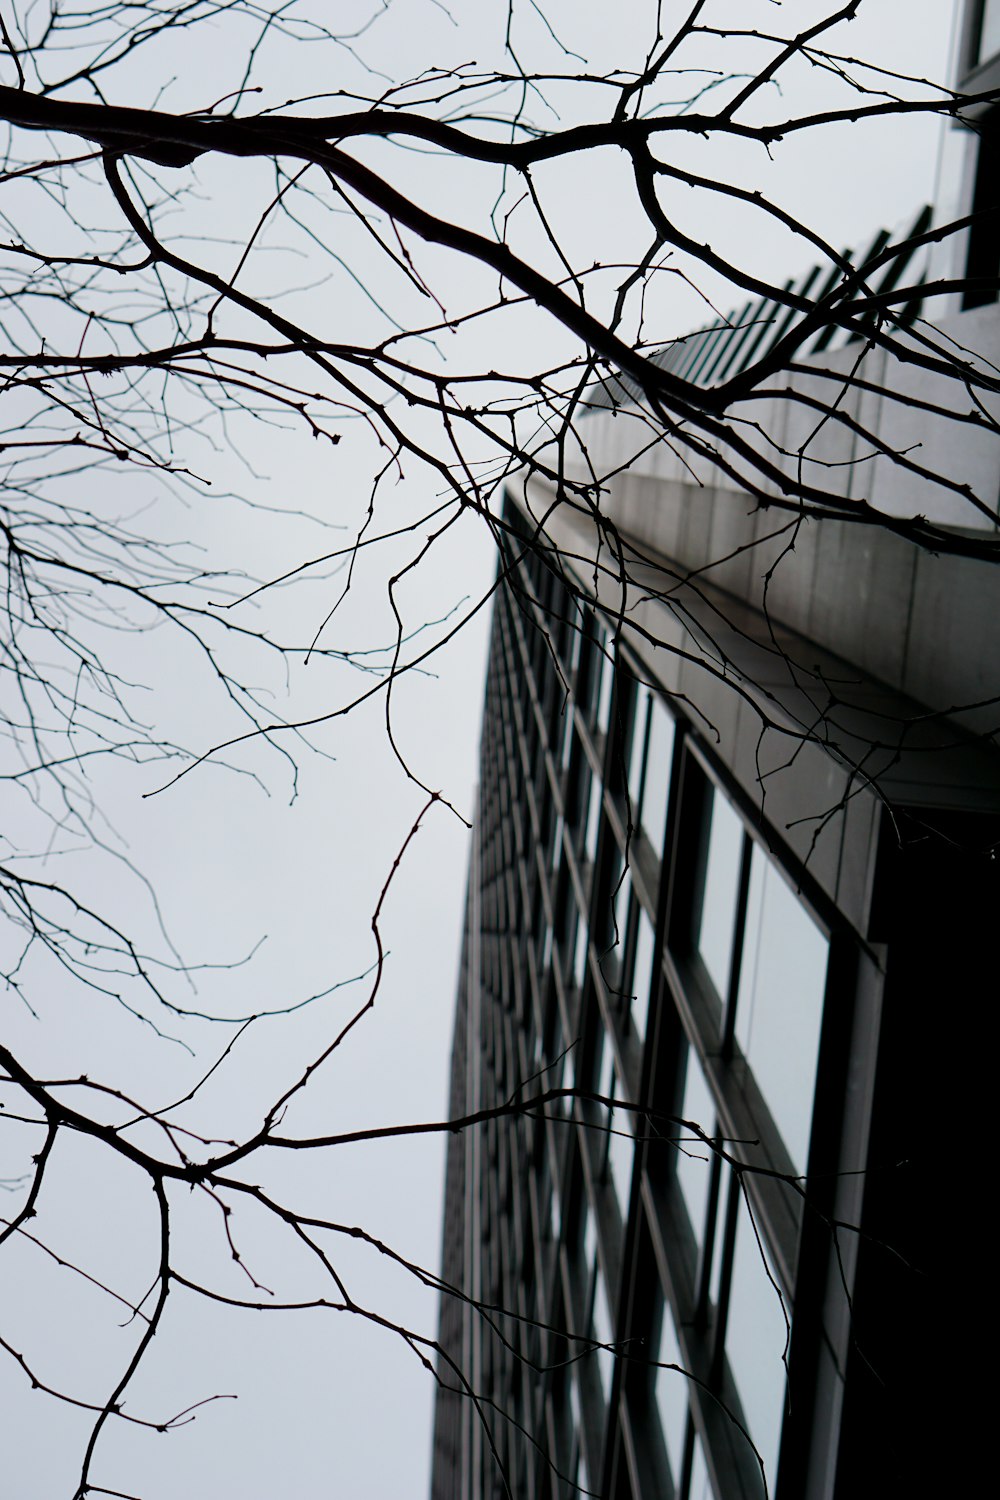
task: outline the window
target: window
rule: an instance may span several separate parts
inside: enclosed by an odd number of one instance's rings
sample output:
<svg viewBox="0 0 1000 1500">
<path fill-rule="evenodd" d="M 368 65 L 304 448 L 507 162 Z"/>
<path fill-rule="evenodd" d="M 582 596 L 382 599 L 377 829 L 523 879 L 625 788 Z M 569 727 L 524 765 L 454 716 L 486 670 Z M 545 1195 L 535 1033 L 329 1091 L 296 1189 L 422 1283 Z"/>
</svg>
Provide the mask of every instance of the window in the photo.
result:
<svg viewBox="0 0 1000 1500">
<path fill-rule="evenodd" d="M 718 1200 L 712 1243 L 710 1297 L 715 1319 L 713 1337 L 715 1352 L 713 1386 L 723 1370 L 723 1356 L 732 1382 L 727 1403 L 728 1414 L 746 1427 L 753 1447 L 734 1430 L 731 1441 L 743 1451 L 740 1466 L 745 1476 L 745 1493 L 757 1493 L 759 1468 L 754 1448 L 764 1465 L 769 1493 L 773 1494 L 786 1402 L 785 1359 L 789 1330 L 784 1299 L 759 1226 L 755 1225 L 737 1179 L 715 1169 L 704 1180 Z M 654 1382 L 654 1398 L 673 1476 L 680 1494 L 685 1434 L 690 1431 L 689 1408 L 698 1405 L 719 1415 L 718 1399 L 670 1372 L 657 1370 Z M 683 1351 L 665 1298 L 659 1341 L 658 1363 L 684 1365 Z M 700 1437 L 694 1436 L 688 1495 L 711 1499 L 712 1493 L 703 1451 L 699 1478 Z"/>
<path fill-rule="evenodd" d="M 688 1500 L 714 1500 L 713 1492 L 704 1455 L 703 1447 L 700 1440 L 696 1437 L 694 1441 L 688 1496 Z"/>
<path fill-rule="evenodd" d="M 983 0 L 975 62 L 983 63 L 1000 50 L 1000 0 Z"/>
<path fill-rule="evenodd" d="M 587 858 L 592 865 L 596 859 L 602 803 L 602 781 L 600 775 L 592 775 L 591 780 L 584 843 L 584 847 Z"/>
<path fill-rule="evenodd" d="M 551 1086 L 560 1090 L 570 1087 L 569 1074 L 569 1061 L 570 1051 L 567 1047 L 563 1049 L 555 1068 Z M 572 1113 L 572 1101 L 566 1096 L 555 1103 L 555 1111 L 568 1114 Z"/>
<path fill-rule="evenodd" d="M 739 1393 L 749 1433 L 763 1463 L 769 1491 L 773 1491 L 785 1404 L 786 1382 L 783 1360 L 788 1342 L 788 1322 L 777 1280 L 742 1194 L 737 1199 L 738 1214 L 732 1264 L 725 1344 L 726 1353 Z"/>
<path fill-rule="evenodd" d="M 628 1213 L 634 1162 L 634 1141 L 632 1133 L 632 1121 L 630 1113 L 609 1109 L 608 1165 L 623 1222 Z M 612 1066 L 606 1096 L 614 1099 L 622 1096 L 616 1073 Z M 610 1055 L 610 1044 L 606 1044 Z"/>
<path fill-rule="evenodd" d="M 615 1195 L 623 1221 L 627 1216 L 631 1190 L 634 1156 L 634 1144 L 631 1115 L 609 1108 L 607 1116 L 608 1132 L 604 1143 L 602 1156 L 614 1187 Z M 615 1067 L 612 1041 L 606 1034 L 602 1034 L 599 1055 L 599 1068 L 595 1091 L 604 1098 L 613 1100 L 624 1098 Z"/>
<path fill-rule="evenodd" d="M 604 1279 L 599 1267 L 595 1266 L 595 1293 L 592 1324 L 594 1339 L 602 1346 L 609 1345 L 614 1341 L 613 1326 Z M 603 1395 L 606 1403 L 610 1396 L 614 1359 L 614 1352 L 609 1347 L 599 1347 L 596 1352 Z"/>
<path fill-rule="evenodd" d="M 711 788 L 705 873 L 696 946 L 722 1004 L 720 1015 L 724 1056 L 746 1063 L 797 1173 L 806 1171 L 828 963 L 828 941 L 763 848 L 749 839 L 735 810 L 717 788 Z M 754 1091 L 743 1085 L 748 1104 Z"/>
<path fill-rule="evenodd" d="M 581 1405 L 576 1380 L 571 1378 L 569 1384 L 569 1393 L 573 1434 L 573 1448 L 575 1457 L 570 1469 L 574 1482 L 571 1493 L 575 1492 L 576 1481 L 580 1481 L 584 1490 L 590 1488 L 583 1441 L 583 1429 Z"/>
<path fill-rule="evenodd" d="M 583 1205 L 584 1227 L 582 1246 L 582 1278 L 585 1325 L 589 1322 L 592 1338 L 601 1345 L 611 1345 L 614 1337 L 613 1322 L 606 1288 L 597 1255 L 597 1230 L 593 1212 L 586 1200 Z M 609 1398 L 614 1355 L 610 1348 L 598 1348 L 596 1352 L 599 1377 L 605 1401 Z"/>
<path fill-rule="evenodd" d="M 496 1389 L 548 1451 L 554 1434 L 560 1474 L 541 1484 L 543 1500 L 571 1500 L 570 1475 L 598 1487 L 621 1442 L 616 1497 L 716 1500 L 761 1494 L 757 1459 L 723 1410 L 745 1425 L 774 1485 L 785 1430 L 787 1311 L 799 1296 L 795 1363 L 811 1380 L 818 1329 L 807 1299 L 820 1280 L 808 1238 L 797 1276 L 799 1200 L 769 1178 L 735 1172 L 696 1131 L 660 1125 L 663 1113 L 690 1120 L 748 1163 L 805 1173 L 811 1148 L 813 1101 L 827 987 L 828 942 L 810 903 L 783 874 L 780 833 L 772 845 L 680 699 L 674 703 L 609 659 L 605 618 L 587 610 L 577 634 L 562 627 L 557 643 L 564 662 L 580 647 L 570 700 L 520 616 L 509 618 L 505 689 L 516 709 L 491 706 L 498 788 L 482 804 L 503 835 L 481 849 L 498 917 L 480 956 L 491 990 L 480 1021 L 491 1097 L 506 1098 L 525 1071 L 537 1070 L 541 1087 L 574 1083 L 591 1098 L 552 1104 L 560 1125 L 494 1122 L 483 1138 L 501 1188 L 482 1201 L 484 1283 L 504 1287 L 528 1264 L 539 1282 L 532 1295 L 526 1281 L 516 1340 L 534 1358 L 530 1320 L 549 1328 L 547 1356 L 563 1373 L 515 1386 L 501 1340 L 484 1336 Z M 524 786 L 532 760 L 550 770 L 549 749 L 566 774 L 538 782 L 532 820 Z M 833 914 L 809 872 L 787 855 L 819 911 Z M 509 1471 L 518 1493 L 528 1493 L 530 1475 L 518 1449 Z M 627 1421 L 610 1403 L 618 1375 L 627 1393 Z M 628 800 L 634 841 L 625 859 L 622 803 Z M 798 1442 L 788 1423 L 785 1483 L 789 1483 Z M 543 972 L 528 976 L 527 959 L 539 956 Z M 593 769 L 603 752 L 610 785 Z M 797 1413 L 808 1405 L 807 1391 L 794 1391 Z M 546 715 L 532 712 L 531 681 Z M 610 716 L 621 692 L 622 729 Z M 631 1101 L 650 1106 L 650 1115 L 631 1113 Z M 550 908 L 540 898 L 547 881 L 554 895 Z M 831 1024 L 831 1053 L 842 1053 Z"/>
<path fill-rule="evenodd" d="M 675 1485 L 679 1484 L 682 1469 L 688 1409 L 688 1383 L 669 1305 L 665 1301 L 662 1312 L 659 1341 L 655 1357 L 657 1364 L 654 1381 L 654 1397 L 671 1472 Z M 676 1369 L 663 1368 L 672 1364 Z"/>
<path fill-rule="evenodd" d="M 587 638 L 586 649 L 581 651 L 581 688 L 577 696 L 578 703 L 583 709 L 588 724 L 600 734 L 606 734 L 608 729 L 614 676 L 614 643 L 607 630 L 590 614 L 587 621 Z"/>
<path fill-rule="evenodd" d="M 649 734 L 641 812 L 641 824 L 648 840 L 658 853 L 662 848 L 671 775 L 675 734 L 674 721 L 659 697 L 653 697 L 650 710 Z"/>
<path fill-rule="evenodd" d="M 582 618 L 576 606 L 570 601 L 567 606 L 570 617 L 569 630 L 569 650 L 565 657 L 565 664 L 567 679 L 571 688 L 575 686 L 575 676 L 579 665 L 584 627 Z"/>
<path fill-rule="evenodd" d="M 700 922 L 696 945 L 720 998 L 725 1001 L 728 995 L 743 841 L 743 829 L 739 817 L 719 791 L 713 788 L 711 795 L 707 861 Z"/>
<path fill-rule="evenodd" d="M 614 675 L 613 645 L 608 637 L 602 634 L 598 636 L 598 647 L 601 651 L 599 666 L 599 680 L 595 724 L 598 733 L 607 735 L 609 727 Z"/>
<path fill-rule="evenodd" d="M 828 943 L 770 860 L 755 845 L 751 863 L 744 942 L 735 1019 L 735 1037 L 759 1087 L 796 1170 L 805 1173 L 810 1133 L 828 959 Z"/>
<path fill-rule="evenodd" d="M 1000 109 L 993 108 L 973 125 L 979 137 L 978 156 L 972 207 L 974 221 L 970 227 L 966 273 L 970 279 L 991 279 L 995 284 L 1000 273 Z M 997 301 L 998 291 L 996 284 L 967 288 L 963 298 L 963 307 L 967 309 Z M 996 29 L 1000 32 L 1000 0 L 996 0 L 988 12 Z"/>
<path fill-rule="evenodd" d="M 551 923 L 546 923 L 544 932 L 540 962 L 541 972 L 546 973 L 549 967 L 551 960 L 553 944 L 553 929 Z"/>
<path fill-rule="evenodd" d="M 608 1163 L 623 1221 L 628 1212 L 632 1178 L 634 1154 L 634 1142 L 631 1131 L 630 1115 L 611 1110 L 609 1119 L 610 1131 L 608 1149 Z"/>
<path fill-rule="evenodd" d="M 586 920 L 582 913 L 578 912 L 577 917 L 572 963 L 572 974 L 573 982 L 577 991 L 582 991 L 587 971 L 588 941 L 588 933 Z"/>
<path fill-rule="evenodd" d="M 630 870 L 625 870 L 619 876 L 612 894 L 612 921 L 608 939 L 617 959 L 620 964 L 623 959 L 628 930 L 632 884 Z M 618 866 L 621 871 L 621 862 L 619 858 Z"/>
<path fill-rule="evenodd" d="M 559 760 L 560 769 L 564 772 L 568 770 L 573 744 L 574 714 L 571 700 L 567 699 L 562 710 L 562 723 Z"/>
<path fill-rule="evenodd" d="M 697 1243 L 701 1246 L 704 1238 L 711 1176 L 712 1150 L 697 1137 L 679 1128 L 676 1152 L 676 1173 Z M 679 1113 L 682 1118 L 697 1124 L 710 1136 L 715 1129 L 715 1106 L 696 1053 L 688 1048 L 685 1083 Z"/>
<path fill-rule="evenodd" d="M 564 821 L 560 814 L 556 819 L 552 846 L 551 865 L 553 876 L 558 874 L 562 853 Z"/>
<path fill-rule="evenodd" d="M 627 784 L 633 821 L 637 818 L 641 804 L 642 776 L 644 767 L 649 708 L 651 697 L 650 689 L 643 684 L 637 684 L 636 700 L 632 732 L 631 745 L 627 775 Z"/>
<path fill-rule="evenodd" d="M 737 1135 L 762 1142 L 767 1162 L 805 1174 L 809 1153 L 817 1067 L 826 995 L 829 946 L 827 937 L 768 851 L 753 837 L 722 790 L 696 772 L 690 777 L 692 819 L 680 821 L 692 865 L 700 861 L 703 874 L 686 933 L 702 962 L 669 982 L 691 987 L 673 1024 L 682 1055 L 670 1070 L 672 1111 L 717 1137 L 731 1114 L 744 1123 Z M 781 1222 L 770 1220 L 771 1199 L 735 1174 L 692 1132 L 680 1131 L 673 1158 L 674 1209 L 680 1230 L 668 1251 L 688 1272 L 673 1287 L 689 1285 L 691 1303 L 679 1308 L 680 1323 L 660 1336 L 670 1349 L 690 1350 L 687 1329 L 698 1330 L 697 1339 L 710 1341 L 710 1381 L 717 1396 L 728 1386 L 735 1416 L 744 1423 L 763 1462 L 769 1487 L 776 1477 L 785 1412 L 790 1290 L 780 1278 L 794 1274 Z M 712 1500 L 712 1427 L 700 1389 L 671 1395 L 665 1377 L 653 1391 L 681 1500 Z M 748 1445 L 737 1438 L 737 1463 L 752 1494 L 758 1462 Z M 681 1433 L 688 1443 L 682 1468 L 678 1468 Z M 694 1243 L 682 1232 L 685 1215 Z"/>
<path fill-rule="evenodd" d="M 637 924 L 631 986 L 633 995 L 631 1007 L 631 1019 L 637 1039 L 642 1043 L 645 1039 L 648 1023 L 651 994 L 654 977 L 651 971 L 654 945 L 654 933 L 652 924 L 644 909 L 640 905 Z"/>
<path fill-rule="evenodd" d="M 549 1209 L 548 1232 L 550 1240 L 554 1243 L 558 1242 L 561 1230 L 561 1222 L 558 1192 L 558 1173 L 551 1173 L 551 1188 L 549 1196 Z"/>
<path fill-rule="evenodd" d="M 653 848 L 659 853 L 662 846 L 669 792 L 675 735 L 674 721 L 661 698 L 643 684 L 638 684 L 627 776 L 627 784 L 633 823 L 641 827 Z"/>
</svg>

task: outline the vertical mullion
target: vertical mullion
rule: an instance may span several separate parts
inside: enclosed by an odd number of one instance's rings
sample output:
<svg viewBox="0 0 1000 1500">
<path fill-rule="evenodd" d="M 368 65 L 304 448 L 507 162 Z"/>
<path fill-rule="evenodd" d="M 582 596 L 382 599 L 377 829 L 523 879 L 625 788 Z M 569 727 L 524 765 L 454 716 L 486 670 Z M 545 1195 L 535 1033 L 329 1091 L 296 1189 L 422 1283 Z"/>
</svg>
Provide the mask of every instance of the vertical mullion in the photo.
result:
<svg viewBox="0 0 1000 1500">
<path fill-rule="evenodd" d="M 729 977 L 722 1031 L 721 1058 L 728 1063 L 732 1057 L 737 1001 L 744 944 L 749 884 L 753 847 L 753 842 L 749 834 L 744 830 L 737 899 L 734 917 L 734 930 Z"/>
</svg>

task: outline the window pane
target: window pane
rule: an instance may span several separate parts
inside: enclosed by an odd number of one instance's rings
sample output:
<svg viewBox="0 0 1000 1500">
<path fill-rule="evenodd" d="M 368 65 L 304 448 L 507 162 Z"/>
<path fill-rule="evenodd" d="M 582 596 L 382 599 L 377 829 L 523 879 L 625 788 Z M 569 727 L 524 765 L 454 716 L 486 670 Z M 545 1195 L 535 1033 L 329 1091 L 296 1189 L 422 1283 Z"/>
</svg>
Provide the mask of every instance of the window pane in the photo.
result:
<svg viewBox="0 0 1000 1500">
<path fill-rule="evenodd" d="M 602 1345 L 609 1344 L 614 1340 L 613 1328 L 603 1276 L 598 1269 L 596 1273 L 596 1291 L 593 1316 L 593 1337 Z M 602 1388 L 605 1400 L 609 1398 L 614 1359 L 613 1352 L 607 1348 L 600 1348 L 596 1351 Z"/>
<path fill-rule="evenodd" d="M 734 1034 L 750 1066 L 798 1173 L 806 1172 L 828 957 L 828 944 L 782 876 L 756 845 L 752 855 L 744 948 Z"/>
<path fill-rule="evenodd" d="M 631 1117 L 627 1114 L 609 1109 L 607 1115 L 608 1132 L 604 1144 L 607 1155 L 607 1161 L 621 1214 L 624 1219 L 627 1215 L 631 1185 L 634 1144 L 631 1132 Z M 610 1037 L 602 1034 L 600 1060 L 596 1090 L 604 1098 L 613 1099 L 622 1097 L 614 1064 L 613 1046 Z"/>
<path fill-rule="evenodd" d="M 598 1045 L 599 1051 L 599 1065 L 597 1071 L 597 1078 L 596 1091 L 605 1098 L 614 1097 L 615 1083 L 614 1057 L 611 1042 L 602 1028 Z"/>
<path fill-rule="evenodd" d="M 573 710 L 572 703 L 567 699 L 562 710 L 562 716 L 561 747 L 559 759 L 560 768 L 564 771 L 568 768 L 571 754 L 573 739 Z"/>
<path fill-rule="evenodd" d="M 756 1239 L 745 1202 L 741 1199 L 736 1233 L 725 1349 L 739 1392 L 749 1432 L 763 1461 L 769 1490 L 773 1494 L 785 1401 L 785 1371 L 783 1360 L 787 1336 L 785 1314 L 775 1285 L 769 1280 L 761 1250 Z"/>
<path fill-rule="evenodd" d="M 583 1443 L 583 1430 L 581 1406 L 576 1381 L 572 1376 L 570 1382 L 570 1402 L 571 1412 L 577 1456 L 576 1463 L 576 1475 L 584 1489 L 589 1488 L 589 1480 Z M 576 1494 L 575 1490 L 571 1489 L 570 1494 Z"/>
<path fill-rule="evenodd" d="M 724 1260 L 723 1252 L 730 1201 L 730 1181 L 727 1173 L 723 1172 L 723 1184 L 719 1190 L 713 1240 L 711 1251 L 709 1298 L 713 1305 L 718 1306 L 720 1298 Z M 736 1204 L 736 1211 L 740 1205 Z"/>
<path fill-rule="evenodd" d="M 558 873 L 562 855 L 564 822 L 561 813 L 556 820 L 553 840 L 551 864 L 553 876 Z"/>
<path fill-rule="evenodd" d="M 587 924 L 583 914 L 578 912 L 576 926 L 573 960 L 573 979 L 577 990 L 582 990 L 586 973 L 587 963 L 588 937 Z"/>
<path fill-rule="evenodd" d="M 979 50 L 979 60 L 984 61 L 1000 50 L 1000 0 L 985 0 L 982 23 Z"/>
<path fill-rule="evenodd" d="M 687 1132 L 681 1131 L 681 1144 L 677 1151 L 676 1172 L 698 1246 L 703 1245 L 711 1171 L 711 1150 L 704 1143 Z M 683 1118 L 695 1122 L 710 1135 L 715 1127 L 715 1108 L 713 1099 L 694 1051 L 689 1050 L 684 1091 L 680 1112 Z"/>
<path fill-rule="evenodd" d="M 640 802 L 641 784 L 647 720 L 650 692 L 646 686 L 638 684 L 627 781 L 633 824 L 636 820 Z"/>
<path fill-rule="evenodd" d="M 627 1217 L 631 1188 L 634 1152 L 634 1141 L 631 1131 L 631 1116 L 620 1111 L 613 1111 L 610 1118 L 611 1131 L 608 1149 L 608 1162 L 617 1199 L 623 1220 Z"/>
<path fill-rule="evenodd" d="M 588 1292 L 591 1284 L 591 1274 L 596 1261 L 597 1233 L 593 1215 L 590 1210 L 589 1203 L 584 1203 L 584 1210 L 583 1256 L 585 1283 L 585 1287 Z"/>
<path fill-rule="evenodd" d="M 676 1485 L 680 1477 L 688 1410 L 688 1378 L 683 1372 L 683 1364 L 669 1305 L 664 1305 L 659 1342 L 656 1358 L 658 1365 L 677 1365 L 679 1369 L 658 1368 L 655 1375 L 654 1394 L 671 1471 Z"/>
<path fill-rule="evenodd" d="M 630 897 L 632 885 L 630 873 L 627 869 L 620 878 L 620 881 L 612 896 L 612 922 L 608 940 L 620 961 L 626 939 Z"/>
<path fill-rule="evenodd" d="M 631 1018 L 638 1039 L 643 1042 L 647 1030 L 653 975 L 651 971 L 654 940 L 653 927 L 644 909 L 640 907 L 639 911 L 633 968 Z"/>
<path fill-rule="evenodd" d="M 554 1242 L 558 1242 L 560 1235 L 560 1227 L 561 1223 L 558 1196 L 557 1176 L 553 1173 L 549 1204 L 549 1220 L 548 1229 L 550 1239 Z"/>
<path fill-rule="evenodd" d="M 584 626 L 581 618 L 576 613 L 571 617 L 573 621 L 570 649 L 566 663 L 567 674 L 571 688 L 575 685 L 573 680 L 578 666 L 581 652 L 581 644 Z"/>
<path fill-rule="evenodd" d="M 700 1439 L 696 1437 L 694 1443 L 690 1483 L 688 1494 L 690 1500 L 713 1500 L 713 1493 L 702 1446 Z"/>
<path fill-rule="evenodd" d="M 742 825 L 734 809 L 714 787 L 712 793 L 708 853 L 701 919 L 697 947 L 718 993 L 725 1000 L 728 989 L 743 833 Z"/>
<path fill-rule="evenodd" d="M 655 850 L 660 853 L 664 834 L 674 743 L 674 721 L 659 697 L 653 696 L 651 706 L 649 746 L 646 762 L 646 771 L 641 810 L 641 821 L 644 832 Z"/>
<path fill-rule="evenodd" d="M 607 734 L 609 725 L 614 675 L 613 650 L 610 639 L 602 636 L 600 640 L 600 648 L 602 652 L 600 659 L 600 674 L 595 721 L 597 730 L 601 733 Z"/>
<path fill-rule="evenodd" d="M 596 855 L 602 797 L 602 784 L 599 776 L 592 776 L 591 780 L 584 845 L 587 857 L 592 864 L 596 860 Z"/>
<path fill-rule="evenodd" d="M 571 1087 L 569 1072 L 570 1049 L 564 1049 L 554 1070 L 552 1087 L 560 1089 Z M 554 1107 L 555 1111 L 571 1113 L 572 1109 L 572 1100 L 566 1096 L 555 1102 Z M 554 1180 L 556 1180 L 558 1173 L 556 1164 L 554 1164 L 556 1168 L 554 1172 Z"/>
</svg>

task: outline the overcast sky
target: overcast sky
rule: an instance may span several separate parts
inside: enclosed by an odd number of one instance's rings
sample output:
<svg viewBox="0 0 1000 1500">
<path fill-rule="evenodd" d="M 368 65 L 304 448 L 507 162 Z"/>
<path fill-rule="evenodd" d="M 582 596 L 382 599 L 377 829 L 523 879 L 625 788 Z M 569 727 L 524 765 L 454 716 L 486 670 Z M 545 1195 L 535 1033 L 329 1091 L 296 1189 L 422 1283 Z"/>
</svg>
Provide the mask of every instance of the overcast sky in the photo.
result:
<svg viewBox="0 0 1000 1500">
<path fill-rule="evenodd" d="M 156 888 L 168 930 L 189 962 L 229 962 L 265 940 L 248 966 L 198 977 L 198 1002 L 230 1016 L 284 1006 L 367 969 L 374 957 L 370 913 L 424 795 L 403 774 L 385 737 L 384 703 L 378 700 L 316 732 L 317 754 L 302 749 L 297 797 L 283 759 L 258 747 L 233 756 L 235 772 L 213 762 L 153 798 L 163 778 L 156 766 L 93 772 L 92 786 L 133 858 Z M 434 1384 L 398 1338 L 342 1314 L 265 1316 L 230 1313 L 179 1294 L 129 1399 L 131 1407 L 170 1413 L 213 1393 L 237 1393 L 167 1437 L 117 1425 L 103 1435 L 97 1482 L 149 1500 L 229 1494 L 244 1500 L 341 1495 L 357 1500 L 427 1493 Z M 293 1117 L 296 1128 L 334 1130 L 443 1116 L 468 846 L 461 819 L 436 806 L 404 860 L 381 923 L 389 956 L 377 1005 L 340 1056 L 319 1073 Z M 273 507 L 257 514 L 224 501 L 188 514 L 189 540 L 261 577 L 343 542 L 363 516 L 378 455 L 361 424 L 347 425 L 335 450 L 243 423 L 233 452 L 196 452 L 216 484 Z M 707 155 L 699 144 L 684 148 L 692 164 L 772 192 L 834 243 L 850 247 L 907 218 L 932 194 L 938 147 L 936 126 L 916 122 L 795 139 L 765 161 L 759 148 Z M 160 1103 L 185 1091 L 229 1036 L 207 1023 L 183 1028 L 195 1058 L 105 1004 L 54 991 L 39 1022 L 11 994 L 4 1001 L 4 1037 L 49 1076 L 109 1077 Z M 282 1194 L 383 1237 L 411 1260 L 434 1267 L 439 1257 L 443 1140 L 359 1146 L 317 1160 L 282 1162 L 269 1180 Z M 100 1294 L 23 1242 L 7 1247 L 0 1293 L 0 1332 L 56 1385 L 91 1396 L 109 1389 L 135 1340 Z M 148 1185 L 83 1140 L 65 1142 L 53 1160 L 35 1228 L 54 1249 L 131 1297 L 141 1296 L 155 1269 L 155 1227 Z M 471 817 L 488 612 L 482 610 L 421 676 L 401 682 L 393 703 L 396 739 L 413 771 Z M 363 990 L 355 985 L 291 1016 L 261 1022 L 238 1043 L 197 1123 L 232 1134 L 253 1128 L 266 1104 L 327 1041 Z M 398 0 L 354 46 L 367 67 L 392 80 L 473 59 L 502 66 L 507 5 Z M 5 1430 L 1 1500 L 70 1500 L 87 1417 L 31 1391 L 18 1367 L 0 1362 L 0 1410 Z M 635 256 L 637 218 L 610 162 L 538 173 L 554 218 L 582 263 Z M 160 633 L 121 648 L 137 678 L 150 683 L 149 717 L 207 749 L 230 722 L 195 655 Z M 897 0 L 865 0 L 840 49 L 915 74 L 945 75 L 952 5 L 936 0 Z M 470 517 L 436 548 L 403 595 L 407 629 L 483 597 L 495 566 L 488 538 Z M 545 15 L 563 44 L 599 68 L 635 66 L 647 44 L 655 5 L 639 1 L 611 7 L 550 0 Z M 222 26 L 211 44 L 158 59 L 158 75 L 128 74 L 115 101 L 202 108 L 244 68 Z M 268 106 L 318 88 L 359 87 L 366 76 L 346 49 L 314 54 L 277 42 L 253 76 Z M 436 1332 L 437 1299 L 348 1241 L 337 1247 L 337 1265 L 359 1299 L 430 1334 Z M 739 244 L 746 266 L 783 280 L 811 263 L 801 243 L 678 196 L 678 209 L 703 236 Z M 366 557 L 347 607 L 325 644 L 385 643 L 393 634 L 385 581 L 413 549 L 409 541 Z M 481 366 L 558 358 L 566 338 L 537 319 L 518 317 L 485 328 Z M 310 1272 L 264 1224 L 241 1224 L 253 1273 L 286 1296 L 316 1290 Z M 411 153 L 412 183 L 476 223 L 498 192 L 495 174 L 443 180 L 433 157 Z M 354 674 L 320 664 L 295 678 L 291 703 L 279 674 L 263 684 L 284 711 L 300 716 L 346 700 Z M 179 1260 L 230 1289 L 240 1284 L 208 1207 L 192 1204 Z M 203 165 L 205 231 L 243 221 L 255 178 L 230 163 Z M 337 585 L 325 572 L 259 603 L 303 634 L 316 628 Z M 69 864 L 134 922 L 150 922 L 131 881 L 113 858 L 80 851 Z M 382 529 L 426 513 L 435 501 L 433 477 L 407 464 L 405 478 L 382 495 Z M 651 335 L 665 338 L 708 318 L 702 300 L 676 280 L 651 303 Z M 323 297 L 332 328 L 366 318 L 364 258 Z M 516 10 L 514 39 L 527 66 L 565 66 L 535 12 Z M 720 26 L 780 19 L 772 5 L 716 0 L 707 10 Z M 456 308 L 474 296 L 481 281 L 428 254 Z M 0 1141 L 0 1178 L 23 1173 L 29 1137 Z M 757 67 L 760 48 L 731 39 L 723 55 L 733 72 Z M 801 78 L 804 99 L 824 82 Z"/>
</svg>

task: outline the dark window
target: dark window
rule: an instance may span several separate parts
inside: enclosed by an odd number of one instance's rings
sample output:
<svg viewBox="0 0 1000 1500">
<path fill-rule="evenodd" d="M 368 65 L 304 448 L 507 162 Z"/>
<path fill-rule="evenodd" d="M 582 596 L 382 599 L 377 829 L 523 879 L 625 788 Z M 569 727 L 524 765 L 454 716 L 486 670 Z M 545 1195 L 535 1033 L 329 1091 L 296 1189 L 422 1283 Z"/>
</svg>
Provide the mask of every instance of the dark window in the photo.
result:
<svg viewBox="0 0 1000 1500">
<path fill-rule="evenodd" d="M 974 217 L 969 233 L 969 243 L 966 273 L 971 285 L 965 290 L 962 306 L 967 309 L 997 301 L 1000 272 L 1000 108 L 995 107 L 974 124 L 974 128 L 979 137 L 978 157 L 972 211 Z"/>
<path fill-rule="evenodd" d="M 973 56 L 976 64 L 985 62 L 1000 51 L 1000 0 L 982 0 Z"/>
</svg>

